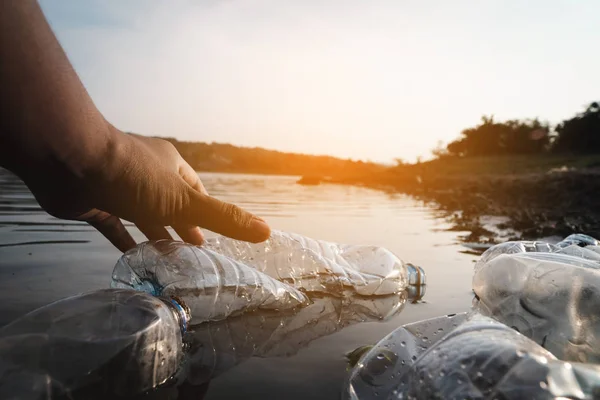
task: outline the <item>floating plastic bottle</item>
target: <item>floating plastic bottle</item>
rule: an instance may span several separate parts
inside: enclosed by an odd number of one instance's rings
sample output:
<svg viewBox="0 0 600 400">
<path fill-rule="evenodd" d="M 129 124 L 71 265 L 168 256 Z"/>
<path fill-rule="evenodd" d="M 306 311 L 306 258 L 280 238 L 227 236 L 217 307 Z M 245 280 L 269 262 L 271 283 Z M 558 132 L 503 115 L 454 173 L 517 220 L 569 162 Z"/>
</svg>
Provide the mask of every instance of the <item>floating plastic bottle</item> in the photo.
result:
<svg viewBox="0 0 600 400">
<path fill-rule="evenodd" d="M 598 240 L 588 235 L 578 233 L 576 234 L 572 234 L 568 236 L 557 245 L 557 246 L 561 247 L 565 247 L 574 244 L 581 247 L 594 246 L 598 246 L 599 243 Z"/>
<path fill-rule="evenodd" d="M 381 247 L 342 245 L 309 239 L 296 235 L 274 231 L 268 242 L 253 244 L 222 237 L 210 239 L 202 246 L 195 246 L 184 243 L 164 240 L 144 243 L 124 254 L 114 269 L 111 286 L 145 291 L 153 295 L 178 296 L 191 310 L 195 324 L 205 321 L 219 320 L 251 310 L 289 310 L 310 303 L 304 292 L 318 292 L 328 294 L 340 294 L 349 290 L 361 295 L 387 295 L 400 293 L 410 286 L 418 286 L 420 291 L 425 283 L 425 274 L 421 268 L 403 262 L 391 252 Z"/>
<path fill-rule="evenodd" d="M 75 394 L 87 391 L 123 396 L 141 393 L 163 383 L 175 373 L 179 366 L 182 356 L 182 334 L 188 326 L 189 314 L 175 299 L 154 297 L 147 294 L 130 290 L 106 289 L 68 298 L 35 310 L 0 329 L 0 399 L 17 398 L 58 398 L 63 394 Z"/>
<path fill-rule="evenodd" d="M 580 234 L 573 234 L 556 244 L 553 244 L 541 241 L 512 241 L 506 242 L 493 246 L 484 252 L 478 261 L 475 266 L 475 270 L 500 255 L 505 254 L 534 253 L 554 253 L 572 255 L 593 260 L 600 260 L 591 252 L 600 253 L 598 250 L 600 248 L 598 241 L 591 236 Z"/>
<path fill-rule="evenodd" d="M 595 246 L 595 239 L 582 235 L 572 235 L 556 245 L 544 243 L 518 243 L 503 244 L 490 248 L 476 265 L 473 280 L 473 290 L 477 297 L 473 304 L 474 309 L 503 323 L 527 336 L 563 360 L 585 362 L 600 362 L 600 322 L 597 317 L 600 306 L 600 254 L 586 246 Z"/>
<path fill-rule="evenodd" d="M 404 262 L 384 247 L 348 245 L 312 239 L 297 234 L 278 231 L 274 231 L 266 242 L 255 244 L 239 241 L 221 236 L 208 239 L 204 247 L 231 258 L 242 262 L 276 279 L 308 292 L 339 292 L 350 289 L 361 295 L 385 295 L 403 292 L 408 285 L 421 286 L 426 284 L 425 274 L 422 268 Z"/>
<path fill-rule="evenodd" d="M 514 330 L 490 318 L 476 314 L 468 315 L 464 313 L 445 316 L 406 325 L 391 333 L 363 355 L 351 372 L 343 393 L 343 398 L 352 400 L 391 399 L 549 399 L 565 398 L 582 400 L 595 398 L 600 388 L 600 365 L 569 363 L 558 360 L 548 351 Z"/>
<path fill-rule="evenodd" d="M 133 289 L 147 292 L 155 296 L 177 297 L 190 308 L 194 324 L 209 321 L 220 320 L 244 312 L 255 310 L 290 310 L 309 303 L 308 298 L 298 290 L 282 282 L 277 281 L 251 267 L 209 249 L 175 241 L 161 240 L 153 242 L 146 242 L 125 253 L 117 263 L 113 271 L 111 287 Z"/>
</svg>

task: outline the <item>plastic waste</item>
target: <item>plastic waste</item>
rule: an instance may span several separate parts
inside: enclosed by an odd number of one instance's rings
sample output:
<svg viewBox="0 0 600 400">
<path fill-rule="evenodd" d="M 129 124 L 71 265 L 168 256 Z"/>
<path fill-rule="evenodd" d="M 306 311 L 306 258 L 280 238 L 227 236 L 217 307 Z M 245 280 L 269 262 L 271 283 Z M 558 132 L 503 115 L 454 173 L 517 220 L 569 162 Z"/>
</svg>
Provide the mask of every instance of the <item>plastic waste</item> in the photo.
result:
<svg viewBox="0 0 600 400">
<path fill-rule="evenodd" d="M 595 246 L 595 239 L 582 235 L 572 235 L 556 245 L 538 242 L 512 243 L 500 245 L 490 248 L 476 265 L 472 285 L 476 297 L 472 308 L 484 315 L 492 317 L 527 336 L 562 360 L 585 362 L 600 362 L 600 320 L 597 313 L 600 308 L 600 254 L 587 246 Z"/>
<path fill-rule="evenodd" d="M 360 400 L 380 398 L 387 399 L 553 399 L 559 398 L 580 399 L 593 399 L 600 388 L 600 365 L 570 363 L 558 360 L 551 353 L 516 331 L 492 319 L 475 313 L 470 315 L 464 314 L 443 316 L 406 325 L 391 333 L 363 355 L 350 374 L 343 393 L 345 399 Z"/>
<path fill-rule="evenodd" d="M 146 242 L 127 252 L 119 259 L 113 271 L 111 287 L 132 289 L 146 292 L 155 296 L 177 297 L 190 309 L 194 324 L 214 320 L 220 320 L 242 312 L 260 309 L 265 310 L 289 310 L 309 303 L 308 298 L 298 290 L 282 282 L 277 281 L 251 267 L 209 249 L 175 241 L 162 240 L 153 242 Z"/>
<path fill-rule="evenodd" d="M 599 244 L 598 240 L 588 235 L 578 233 L 576 234 L 572 234 L 568 236 L 557 245 L 560 247 L 565 247 L 574 244 L 581 247 L 586 247 L 591 245 L 598 246 Z"/>
<path fill-rule="evenodd" d="M 208 239 L 203 247 L 246 264 L 276 279 L 308 292 L 339 292 L 350 289 L 361 295 L 385 295 L 402 292 L 409 285 L 422 286 L 426 284 L 426 278 L 423 269 L 404 262 L 387 249 L 376 246 L 362 246 L 341 244 L 308 238 L 297 234 L 278 231 L 273 231 L 269 240 L 263 243 L 255 244 L 239 241 L 221 236 Z"/>
<path fill-rule="evenodd" d="M 307 292 L 331 294 L 340 294 L 351 290 L 360 295 L 381 296 L 400 293 L 408 287 L 416 288 L 423 294 L 426 277 L 422 268 L 403 262 L 387 249 L 374 246 L 358 246 L 344 245 L 310 239 L 299 235 L 275 231 L 265 243 L 253 244 L 219 236 L 208 240 L 202 247 L 179 242 L 165 241 L 146 242 L 124 254 L 115 267 L 112 278 L 111 287 L 128 288 L 144 291 L 154 295 L 177 296 L 191 309 L 195 324 L 205 321 L 219 320 L 248 311 L 257 310 L 287 310 L 308 304 Z"/>
<path fill-rule="evenodd" d="M 553 244 L 541 241 L 509 241 L 493 246 L 484 252 L 478 261 L 475 266 L 476 271 L 480 267 L 499 255 L 506 254 L 531 253 L 555 253 L 571 255 L 594 260 L 600 260 L 594 256 L 591 252 L 599 252 L 600 247 L 598 241 L 591 236 L 580 234 L 573 234 L 568 236 L 557 244 Z"/>
<path fill-rule="evenodd" d="M 188 313 L 175 299 L 154 297 L 147 294 L 130 290 L 106 289 L 72 297 L 53 303 L 29 313 L 0 329 L 0 398 L 43 398 L 54 399 L 65 393 L 72 394 L 86 390 L 94 392 L 101 391 L 114 395 L 127 395 L 141 393 L 163 383 L 175 373 L 182 358 L 182 334 L 187 329 Z"/>
<path fill-rule="evenodd" d="M 311 304 L 293 313 L 267 313 L 263 312 L 247 313 L 221 321 L 192 326 L 186 338 L 187 354 L 178 379 L 197 385 L 207 382 L 224 372 L 252 357 L 288 357 L 293 355 L 316 339 L 333 334 L 349 326 L 360 322 L 386 320 L 400 313 L 407 301 L 412 300 L 406 291 L 399 294 L 367 298 L 350 294 L 344 297 L 330 296 L 314 298 Z"/>
</svg>

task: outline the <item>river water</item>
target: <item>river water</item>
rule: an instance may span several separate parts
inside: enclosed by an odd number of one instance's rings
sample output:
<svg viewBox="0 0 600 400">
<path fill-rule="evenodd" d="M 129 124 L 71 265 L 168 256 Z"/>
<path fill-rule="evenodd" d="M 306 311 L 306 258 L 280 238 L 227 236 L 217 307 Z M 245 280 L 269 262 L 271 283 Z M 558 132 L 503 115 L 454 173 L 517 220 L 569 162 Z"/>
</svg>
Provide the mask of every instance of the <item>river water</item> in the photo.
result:
<svg viewBox="0 0 600 400">
<path fill-rule="evenodd" d="M 256 398 L 317 399 L 338 399 L 347 370 L 345 353 L 359 346 L 374 343 L 402 324 L 440 315 L 466 311 L 472 302 L 471 281 L 472 269 L 476 256 L 465 253 L 456 239 L 460 232 L 448 232 L 449 224 L 436 216 L 435 210 L 412 198 L 359 187 L 326 184 L 315 186 L 296 185 L 297 177 L 201 173 L 201 178 L 209 193 L 226 201 L 238 204 L 264 218 L 273 228 L 331 241 L 355 244 L 369 244 L 387 247 L 406 261 L 422 266 L 427 274 L 426 292 L 422 301 L 406 304 L 401 312 L 386 320 L 348 324 L 345 328 L 326 329 L 301 343 L 297 343 L 286 354 L 240 360 L 203 387 L 204 399 Z M 97 232 L 85 224 L 55 219 L 41 210 L 25 186 L 12 175 L 0 169 L 0 326 L 42 305 L 78 293 L 109 287 L 112 269 L 120 254 Z M 130 224 L 128 228 L 139 242 L 145 238 Z M 160 398 L 176 398 L 172 390 Z"/>
</svg>

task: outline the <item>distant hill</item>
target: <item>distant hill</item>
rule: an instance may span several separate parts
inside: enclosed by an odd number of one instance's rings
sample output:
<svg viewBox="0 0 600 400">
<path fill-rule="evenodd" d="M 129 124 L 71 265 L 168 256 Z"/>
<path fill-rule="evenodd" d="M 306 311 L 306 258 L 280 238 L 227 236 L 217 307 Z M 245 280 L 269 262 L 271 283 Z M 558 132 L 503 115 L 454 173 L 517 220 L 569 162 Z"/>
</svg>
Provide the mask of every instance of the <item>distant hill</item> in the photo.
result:
<svg viewBox="0 0 600 400">
<path fill-rule="evenodd" d="M 356 161 L 328 156 L 320 156 L 283 152 L 258 148 L 240 147 L 229 144 L 179 141 L 173 138 L 162 138 L 172 143 L 187 162 L 198 171 L 270 174 L 285 175 L 317 176 L 339 178 L 349 177 L 366 176 L 385 170 L 385 166 L 370 162 Z"/>
</svg>

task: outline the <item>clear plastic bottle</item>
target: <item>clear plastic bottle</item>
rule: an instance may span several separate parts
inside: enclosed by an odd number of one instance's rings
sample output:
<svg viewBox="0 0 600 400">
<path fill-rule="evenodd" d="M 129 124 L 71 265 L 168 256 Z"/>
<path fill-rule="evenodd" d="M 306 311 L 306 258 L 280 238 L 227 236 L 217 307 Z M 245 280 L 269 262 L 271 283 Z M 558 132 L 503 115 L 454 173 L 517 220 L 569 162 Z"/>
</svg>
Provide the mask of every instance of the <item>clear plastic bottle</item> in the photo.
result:
<svg viewBox="0 0 600 400">
<path fill-rule="evenodd" d="M 147 294 L 130 290 L 106 289 L 64 299 L 31 312 L 0 329 L 0 398 L 57 398 L 62 394 L 74 394 L 89 391 L 123 396 L 137 394 L 156 387 L 172 376 L 178 368 L 182 357 L 182 334 L 187 328 L 189 314 L 175 299 L 154 297 Z"/>
<path fill-rule="evenodd" d="M 555 245 L 537 243 L 536 248 L 543 248 L 542 252 L 516 252 L 521 243 L 499 245 L 488 250 L 476 265 L 472 285 L 476 298 L 472 307 L 482 314 L 492 317 L 527 336 L 563 360 L 585 362 L 600 362 L 600 322 L 597 317 L 600 306 L 600 254 L 586 247 L 596 240 L 579 234 Z"/>
<path fill-rule="evenodd" d="M 309 239 L 299 235 L 274 231 L 270 239 L 263 243 L 253 244 L 219 236 L 208 240 L 203 246 L 195 246 L 180 242 L 164 241 L 146 242 L 124 254 L 115 267 L 111 287 L 131 288 L 157 295 L 176 295 L 190 307 L 195 323 L 211 320 L 218 320 L 247 311 L 262 309 L 289 310 L 309 303 L 303 292 L 323 292 L 329 294 L 339 294 L 350 289 L 360 295 L 385 295 L 401 293 L 409 286 L 423 288 L 425 284 L 425 274 L 422 268 L 403 262 L 391 252 L 381 247 L 343 245 Z"/>
<path fill-rule="evenodd" d="M 574 244 L 581 247 L 594 246 L 598 246 L 599 243 L 598 240 L 588 235 L 579 233 L 575 234 L 572 234 L 568 236 L 556 245 L 560 247 L 565 247 Z"/>
<path fill-rule="evenodd" d="M 573 234 L 568 236 L 557 244 L 553 244 L 541 241 L 511 241 L 502 243 L 494 246 L 485 251 L 475 265 L 475 270 L 495 258 L 503 254 L 536 253 L 551 253 L 571 255 L 596 261 L 600 260 L 594 253 L 600 253 L 596 250 L 598 247 L 598 241 L 591 236 L 580 234 Z"/>
<path fill-rule="evenodd" d="M 299 289 L 310 292 L 339 292 L 350 289 L 361 295 L 385 295 L 402 292 L 409 285 L 422 286 L 426 284 L 425 272 L 420 268 L 404 262 L 387 249 L 376 246 L 362 246 L 341 244 L 308 238 L 297 234 L 278 231 L 273 231 L 270 238 L 266 242 L 255 244 L 239 241 L 221 236 L 209 239 L 204 246 L 226 256 L 242 262 L 276 279 L 290 284 Z"/>
<path fill-rule="evenodd" d="M 476 314 L 463 314 L 444 316 L 406 325 L 392 332 L 362 356 L 350 374 L 342 396 L 346 399 L 361 400 L 380 398 L 389 399 L 554 399 L 560 398 L 581 399 L 594 399 L 600 385 L 600 365 L 560 362 L 549 352 L 516 331 L 490 318 Z"/>
<path fill-rule="evenodd" d="M 476 269 L 502 254 L 516 254 L 533 252 L 534 253 L 551 253 L 559 249 L 556 245 L 539 241 L 510 241 L 492 246 L 483 253 L 475 265 L 475 271 Z"/>
<path fill-rule="evenodd" d="M 159 241 L 142 243 L 122 256 L 113 270 L 111 287 L 132 289 L 146 292 L 155 296 L 177 297 L 190 309 L 194 324 L 209 321 L 221 320 L 230 316 L 253 310 L 290 310 L 309 303 L 308 298 L 298 290 L 282 282 L 277 281 L 249 266 L 204 247 L 199 247 L 176 241 L 161 240 Z"/>
</svg>

